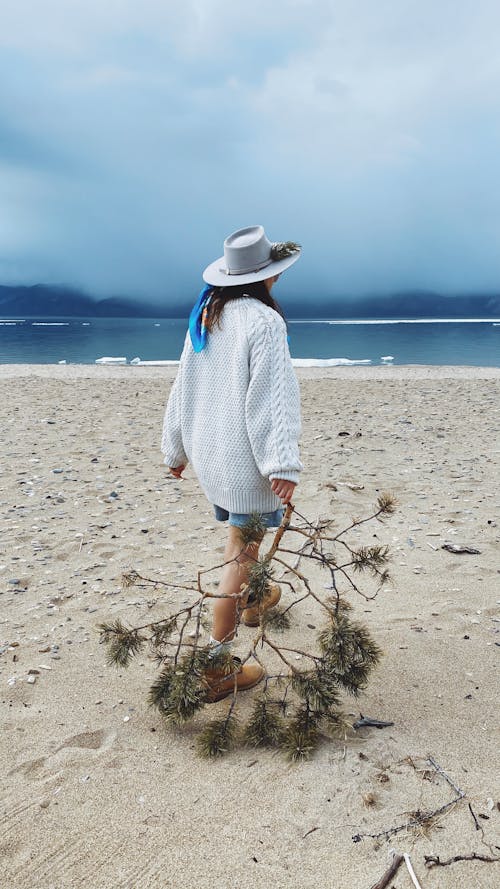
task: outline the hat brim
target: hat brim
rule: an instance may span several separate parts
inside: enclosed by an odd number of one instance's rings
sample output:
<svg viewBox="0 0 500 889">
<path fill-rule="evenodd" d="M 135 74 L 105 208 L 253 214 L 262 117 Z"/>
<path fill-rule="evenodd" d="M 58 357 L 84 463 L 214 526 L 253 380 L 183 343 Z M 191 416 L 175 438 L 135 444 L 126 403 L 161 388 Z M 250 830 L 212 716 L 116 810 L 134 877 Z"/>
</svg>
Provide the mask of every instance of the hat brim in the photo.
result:
<svg viewBox="0 0 500 889">
<path fill-rule="evenodd" d="M 212 263 L 203 271 L 203 280 L 210 285 L 222 287 L 238 286 L 258 282 L 282 273 L 299 259 L 302 251 L 299 249 L 290 256 L 282 260 L 275 261 L 257 271 L 245 274 L 227 274 L 225 264 L 224 255 Z"/>
</svg>

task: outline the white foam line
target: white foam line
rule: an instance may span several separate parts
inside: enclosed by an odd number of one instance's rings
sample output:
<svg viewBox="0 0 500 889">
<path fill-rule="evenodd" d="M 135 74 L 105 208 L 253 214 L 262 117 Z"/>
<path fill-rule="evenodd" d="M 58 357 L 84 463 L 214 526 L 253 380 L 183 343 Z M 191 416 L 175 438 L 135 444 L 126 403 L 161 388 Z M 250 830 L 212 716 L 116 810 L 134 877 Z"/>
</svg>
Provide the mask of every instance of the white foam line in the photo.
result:
<svg viewBox="0 0 500 889">
<path fill-rule="evenodd" d="M 32 322 L 31 326 L 69 326 L 69 322 Z"/>
<path fill-rule="evenodd" d="M 129 363 L 134 366 L 176 366 L 179 364 L 179 360 L 146 360 L 134 359 Z"/>
<path fill-rule="evenodd" d="M 372 363 L 371 359 L 359 359 L 337 358 L 324 359 L 304 358 L 292 358 L 292 365 L 299 367 L 345 366 L 358 365 L 369 365 Z M 133 366 L 177 366 L 180 360 L 134 360 L 129 363 Z M 102 359 L 98 359 L 97 363 L 105 363 Z M 107 363 L 112 363 L 113 359 L 106 359 Z M 116 363 L 116 358 L 113 363 Z"/>
<path fill-rule="evenodd" d="M 406 324 L 424 324 L 447 323 L 492 323 L 493 325 L 500 323 L 500 319 L 468 318 L 422 318 L 420 319 L 389 319 L 367 320 L 354 319 L 346 320 L 331 320 L 293 319 L 288 323 L 301 323 L 339 325 L 371 325 Z"/>
<path fill-rule="evenodd" d="M 25 323 L 25 319 L 16 319 L 9 318 L 5 319 L 0 319 L 0 323 Z"/>
<path fill-rule="evenodd" d="M 324 359 L 306 358 L 292 358 L 292 364 L 297 367 L 347 366 L 356 365 L 367 365 L 371 364 L 371 359 L 359 359 L 337 358 Z"/>
</svg>

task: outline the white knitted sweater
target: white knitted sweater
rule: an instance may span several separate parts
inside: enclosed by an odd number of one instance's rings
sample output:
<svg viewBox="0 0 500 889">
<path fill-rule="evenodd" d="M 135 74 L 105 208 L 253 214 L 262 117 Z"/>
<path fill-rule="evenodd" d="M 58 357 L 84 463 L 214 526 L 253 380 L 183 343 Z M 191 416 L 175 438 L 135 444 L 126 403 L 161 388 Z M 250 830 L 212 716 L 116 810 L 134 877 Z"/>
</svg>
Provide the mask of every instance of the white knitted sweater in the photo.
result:
<svg viewBox="0 0 500 889">
<path fill-rule="evenodd" d="M 187 334 L 178 372 L 169 396 L 163 425 L 162 450 L 167 465 L 172 467 L 191 462 L 209 502 L 236 513 L 271 512 L 281 506 L 281 500 L 271 491 L 270 479 L 281 478 L 297 482 L 302 465 L 299 458 L 300 406 L 298 383 L 291 363 L 284 320 L 275 311 L 254 298 L 242 298 L 227 303 L 223 311 L 220 328 L 215 324 L 202 351 L 195 354 Z"/>
</svg>

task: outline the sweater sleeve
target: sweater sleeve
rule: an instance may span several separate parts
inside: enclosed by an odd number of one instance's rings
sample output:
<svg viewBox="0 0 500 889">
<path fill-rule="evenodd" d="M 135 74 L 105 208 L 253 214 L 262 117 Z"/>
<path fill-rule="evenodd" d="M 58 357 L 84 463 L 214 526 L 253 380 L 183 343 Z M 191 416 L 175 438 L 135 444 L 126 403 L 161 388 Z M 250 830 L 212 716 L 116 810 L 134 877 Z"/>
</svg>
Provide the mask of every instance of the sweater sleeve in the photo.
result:
<svg viewBox="0 0 500 889">
<path fill-rule="evenodd" d="M 286 327 L 280 316 L 274 313 L 276 317 L 268 318 L 259 317 L 249 333 L 249 382 L 246 399 L 246 425 L 254 457 L 260 472 L 266 479 L 281 478 L 297 483 L 302 466 L 299 456 L 300 418 L 300 396 L 298 384 L 291 362 L 286 335 Z"/>
<path fill-rule="evenodd" d="M 164 461 L 167 466 L 175 468 L 181 465 L 186 465 L 188 461 L 183 445 L 181 421 L 181 405 L 183 366 L 183 358 L 186 345 L 181 358 L 177 375 L 171 388 L 164 416 L 161 446 L 161 450 L 164 456 Z"/>
</svg>

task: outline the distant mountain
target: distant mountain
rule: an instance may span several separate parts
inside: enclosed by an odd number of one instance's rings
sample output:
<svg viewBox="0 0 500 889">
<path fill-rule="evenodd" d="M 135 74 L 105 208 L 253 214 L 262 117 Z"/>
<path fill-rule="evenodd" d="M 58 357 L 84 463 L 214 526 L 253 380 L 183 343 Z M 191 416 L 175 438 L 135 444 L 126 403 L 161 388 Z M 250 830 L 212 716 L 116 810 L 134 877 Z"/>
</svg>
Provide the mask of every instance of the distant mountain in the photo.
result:
<svg viewBox="0 0 500 889">
<path fill-rule="evenodd" d="M 89 307 L 94 304 L 88 297 L 77 291 L 61 287 L 50 287 L 42 285 L 32 286 L 0 286 L 0 313 L 6 316 L 25 315 L 43 316 L 48 315 L 87 315 Z"/>
<path fill-rule="evenodd" d="M 474 295 L 446 296 L 426 291 L 407 291 L 383 296 L 369 296 L 345 299 L 337 297 L 331 299 L 288 297 L 286 301 L 287 316 L 292 318 L 336 319 L 447 318 L 500 318 L 500 295 Z M 26 286 L 0 286 L 0 317 L 63 317 L 67 316 L 86 317 L 132 317 L 155 318 L 168 317 L 187 318 L 193 300 L 180 300 L 174 305 L 166 298 L 163 304 L 142 301 L 119 297 L 97 300 L 75 289 L 59 286 L 40 285 Z"/>
<path fill-rule="evenodd" d="M 291 318 L 344 319 L 391 319 L 398 318 L 405 319 L 430 318 L 500 318 L 500 295 L 471 295 L 447 296 L 427 291 L 406 291 L 399 293 L 384 295 L 357 297 L 343 299 L 336 297 L 329 300 L 308 298 L 305 311 L 295 306 L 286 314 Z"/>
<path fill-rule="evenodd" d="M 97 300 L 77 290 L 66 287 L 45 285 L 21 286 L 0 286 L 0 315 L 7 317 L 23 316 L 52 317 L 74 316 L 79 317 L 184 317 L 188 311 L 188 307 L 178 306 L 174 309 L 170 307 L 167 311 L 154 304 L 125 298 L 115 297 Z"/>
</svg>

